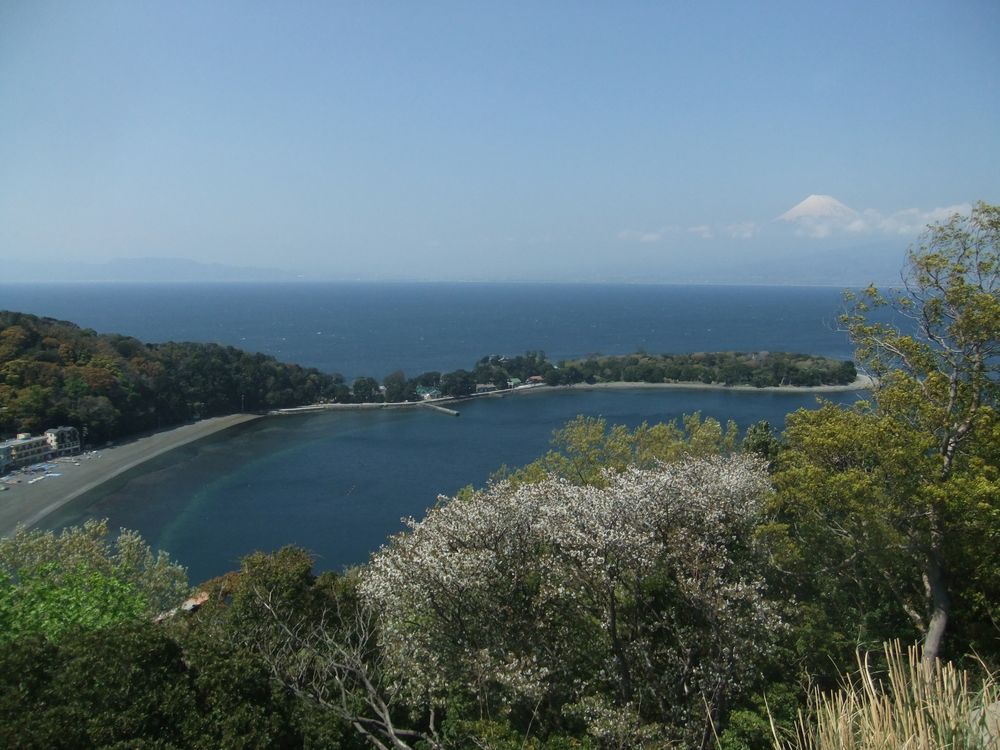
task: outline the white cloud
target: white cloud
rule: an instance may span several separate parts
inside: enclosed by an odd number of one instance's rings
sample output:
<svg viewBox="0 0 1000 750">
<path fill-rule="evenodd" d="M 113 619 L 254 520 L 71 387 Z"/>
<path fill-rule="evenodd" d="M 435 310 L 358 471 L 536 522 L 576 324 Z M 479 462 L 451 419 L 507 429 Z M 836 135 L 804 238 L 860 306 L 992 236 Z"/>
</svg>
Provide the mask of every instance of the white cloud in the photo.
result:
<svg viewBox="0 0 1000 750">
<path fill-rule="evenodd" d="M 639 230 L 627 229 L 623 230 L 618 233 L 618 239 L 622 241 L 646 244 L 656 243 L 665 239 L 667 235 L 676 231 L 677 227 L 665 226 L 657 229 L 647 230 Z"/>
<path fill-rule="evenodd" d="M 655 244 L 686 236 L 707 240 L 725 237 L 734 240 L 747 240 L 772 231 L 768 228 L 784 225 L 799 238 L 826 239 L 841 236 L 866 236 L 915 237 L 930 224 L 945 221 L 956 213 L 969 213 L 972 207 L 966 203 L 928 209 L 909 208 L 887 213 L 874 209 L 855 210 L 828 196 L 812 195 L 770 223 L 751 221 L 715 225 L 703 224 L 689 226 L 665 225 L 657 228 L 623 229 L 617 235 L 618 241 L 642 244 Z"/>
<path fill-rule="evenodd" d="M 740 223 L 732 224 L 726 227 L 727 232 L 731 238 L 740 239 L 749 239 L 756 235 L 759 230 L 759 225 L 755 222 L 749 221 Z"/>
<path fill-rule="evenodd" d="M 927 210 L 910 207 L 887 214 L 872 208 L 855 211 L 827 196 L 809 196 L 811 197 L 777 219 L 792 225 L 796 236 L 824 239 L 842 234 L 863 235 L 883 235 L 911 237 L 920 233 L 930 224 L 946 220 L 956 213 L 968 213 L 971 209 L 970 204 L 960 204 Z M 814 209 L 807 201 L 820 198 L 834 203 L 842 210 L 832 211 L 819 209 L 828 208 L 825 204 Z"/>
<path fill-rule="evenodd" d="M 875 232 L 903 236 L 912 236 L 920 233 L 930 224 L 948 220 L 955 213 L 968 213 L 972 210 L 970 204 L 958 204 L 950 206 L 924 210 L 913 208 L 904 209 L 887 215 L 872 209 L 864 210 L 860 216 L 847 227 L 848 231 L 871 233 Z"/>
<path fill-rule="evenodd" d="M 658 241 L 663 237 L 660 233 L 652 231 L 632 230 L 623 230 L 618 233 L 618 239 L 627 242 L 636 242 L 645 243 Z"/>
<path fill-rule="evenodd" d="M 801 218 L 794 223 L 796 227 L 795 232 L 796 236 L 803 236 L 817 239 L 821 239 L 829 237 L 836 231 L 845 227 L 847 222 L 832 218 Z"/>
</svg>

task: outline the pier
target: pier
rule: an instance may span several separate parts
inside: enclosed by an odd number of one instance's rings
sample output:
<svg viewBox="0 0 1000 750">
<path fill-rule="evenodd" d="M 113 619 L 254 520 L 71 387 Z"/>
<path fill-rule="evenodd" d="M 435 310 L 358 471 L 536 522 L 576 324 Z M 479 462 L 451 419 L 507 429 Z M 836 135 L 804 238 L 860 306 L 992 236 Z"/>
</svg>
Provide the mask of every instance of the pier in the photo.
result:
<svg viewBox="0 0 1000 750">
<path fill-rule="evenodd" d="M 457 417 L 460 416 L 460 412 L 436 404 L 423 402 L 423 403 L 418 404 L 426 408 L 434 410 L 448 415 Z"/>
<path fill-rule="evenodd" d="M 460 412 L 434 403 L 421 401 L 417 402 L 382 402 L 360 403 L 324 403 L 270 410 L 268 415 L 290 415 L 331 411 L 373 410 L 382 409 L 404 409 L 427 408 L 455 417 L 460 416 Z M 455 399 L 446 399 L 450 402 Z"/>
</svg>

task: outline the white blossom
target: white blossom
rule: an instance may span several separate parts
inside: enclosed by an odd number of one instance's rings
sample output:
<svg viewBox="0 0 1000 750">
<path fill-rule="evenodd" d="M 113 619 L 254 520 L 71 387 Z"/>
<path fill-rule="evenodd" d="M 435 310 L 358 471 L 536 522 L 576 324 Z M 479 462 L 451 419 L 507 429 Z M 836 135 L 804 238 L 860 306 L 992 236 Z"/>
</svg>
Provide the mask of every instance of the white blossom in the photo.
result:
<svg viewBox="0 0 1000 750">
<path fill-rule="evenodd" d="M 702 697 L 715 706 L 750 679 L 781 625 L 775 607 L 768 600 L 759 570 L 763 556 L 754 538 L 769 485 L 762 462 L 749 456 L 687 460 L 650 470 L 633 468 L 604 476 L 606 487 L 578 486 L 556 478 L 516 487 L 505 481 L 459 499 L 442 498 L 436 507 L 374 555 L 361 580 L 362 596 L 381 617 L 383 647 L 396 678 L 415 696 L 441 699 L 458 684 L 491 710 L 556 694 L 574 702 L 599 694 L 611 695 L 618 705 L 640 705 L 658 721 L 681 727 L 691 715 L 706 714 Z"/>
</svg>

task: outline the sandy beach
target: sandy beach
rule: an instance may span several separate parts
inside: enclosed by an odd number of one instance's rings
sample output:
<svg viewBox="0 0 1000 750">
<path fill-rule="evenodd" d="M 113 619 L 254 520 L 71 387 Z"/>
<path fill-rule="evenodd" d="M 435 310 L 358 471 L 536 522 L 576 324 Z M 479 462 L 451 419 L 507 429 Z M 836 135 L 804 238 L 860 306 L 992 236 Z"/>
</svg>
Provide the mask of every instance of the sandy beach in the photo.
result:
<svg viewBox="0 0 1000 750">
<path fill-rule="evenodd" d="M 434 408 L 460 405 L 464 402 L 482 398 L 500 398 L 531 393 L 542 394 L 565 390 L 692 390 L 696 391 L 715 390 L 754 393 L 770 392 L 798 394 L 807 393 L 823 394 L 870 390 L 875 384 L 874 379 L 866 375 L 859 375 L 852 383 L 840 385 L 800 386 L 764 386 L 712 384 L 686 382 L 654 383 L 617 381 L 604 383 L 561 385 L 551 386 L 542 384 L 521 386 L 511 389 L 499 390 L 456 397 L 444 397 L 421 402 L 394 402 L 353 404 L 335 403 L 316 404 L 273 410 L 270 415 L 291 415 L 325 411 Z"/>
<path fill-rule="evenodd" d="M 732 385 L 685 382 L 653 383 L 620 381 L 590 384 L 584 383 L 550 386 L 546 385 L 528 386 L 505 390 L 467 396 L 451 400 L 452 403 L 459 403 L 464 400 L 487 397 L 502 397 L 531 393 L 549 393 L 565 390 L 686 390 L 699 391 L 712 390 L 753 393 L 765 393 L 769 392 L 794 394 L 813 393 L 820 395 L 827 393 L 840 393 L 865 390 L 870 390 L 875 384 L 875 380 L 868 375 L 859 375 L 852 383 L 840 385 L 802 386 L 773 386 L 759 387 L 748 385 Z M 439 403 L 445 403 L 448 399 L 440 399 Z"/>
<path fill-rule="evenodd" d="M 73 499 L 157 456 L 243 423 L 259 419 L 258 415 L 238 414 L 204 420 L 128 441 L 119 445 L 76 457 L 60 459 L 52 471 L 61 474 L 28 484 L 30 476 L 20 475 L 21 483 L 9 484 L 18 475 L 3 477 L 9 489 L 0 492 L 0 535 L 10 535 L 19 524 L 31 526 Z"/>
<path fill-rule="evenodd" d="M 716 390 L 757 393 L 764 392 L 795 393 L 837 393 L 871 389 L 875 383 L 874 379 L 866 375 L 859 375 L 852 383 L 840 385 L 800 386 L 766 386 L 710 384 L 685 382 L 667 383 L 617 382 L 588 384 L 584 383 L 562 386 L 551 386 L 552 390 L 560 388 L 582 390 L 607 389 L 657 389 L 680 390 Z"/>
</svg>

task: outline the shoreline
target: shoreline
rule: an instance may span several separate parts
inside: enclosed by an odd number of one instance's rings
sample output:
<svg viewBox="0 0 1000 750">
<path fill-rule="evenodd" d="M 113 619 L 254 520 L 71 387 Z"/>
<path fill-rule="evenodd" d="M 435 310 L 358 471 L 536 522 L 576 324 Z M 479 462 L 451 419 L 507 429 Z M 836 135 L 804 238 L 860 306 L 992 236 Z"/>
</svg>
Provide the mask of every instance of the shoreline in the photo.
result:
<svg viewBox="0 0 1000 750">
<path fill-rule="evenodd" d="M 60 475 L 29 484 L 26 478 L 0 493 L 0 536 L 9 536 L 20 526 L 31 527 L 73 500 L 132 469 L 168 452 L 227 430 L 238 425 L 261 419 L 261 415 L 238 414 L 202 420 L 130 440 L 120 445 L 80 455 L 56 460 Z"/>
<path fill-rule="evenodd" d="M 7 483 L 8 489 L 0 493 L 0 536 L 9 536 L 19 526 L 32 527 L 73 500 L 132 469 L 173 450 L 217 434 L 236 426 L 271 416 L 302 415 L 321 412 L 390 409 L 427 409 L 450 412 L 446 405 L 455 405 L 481 398 L 501 398 L 532 393 L 552 393 L 564 391 L 615 390 L 716 390 L 746 393 L 838 393 L 871 389 L 875 382 L 868 376 L 860 375 L 852 384 L 817 386 L 773 386 L 763 387 L 682 382 L 672 383 L 617 382 L 552 386 L 536 385 L 459 397 L 447 397 L 428 401 L 350 404 L 318 404 L 272 411 L 266 415 L 238 414 L 207 419 L 130 440 L 123 444 L 82 455 L 56 460 L 60 475 L 29 484 L 26 477 L 16 484 Z"/>
<path fill-rule="evenodd" d="M 285 408 L 268 412 L 268 416 L 284 416 L 333 411 L 404 409 L 432 408 L 458 404 L 481 398 L 500 398 L 529 393 L 550 393 L 568 390 L 689 390 L 697 391 L 712 390 L 746 393 L 818 394 L 829 393 L 840 393 L 869 390 L 875 386 L 875 379 L 867 375 L 859 375 L 852 383 L 840 385 L 796 386 L 787 385 L 779 386 L 730 385 L 717 383 L 679 382 L 652 383 L 619 381 L 588 384 L 584 383 L 551 386 L 543 384 L 531 385 L 454 397 L 450 396 L 423 401 L 409 402 L 327 403 Z"/>
<path fill-rule="evenodd" d="M 875 386 L 875 379 L 867 375 L 859 375 L 852 383 L 840 385 L 796 386 L 788 385 L 776 386 L 731 385 L 711 383 L 683 382 L 659 383 L 629 382 L 621 381 L 589 384 L 585 383 L 546 387 L 553 390 L 560 389 L 593 390 L 609 389 L 614 390 L 645 389 L 668 390 L 712 390 L 757 393 L 789 393 L 793 394 L 812 393 L 840 393 L 864 390 L 869 390 Z"/>
</svg>

